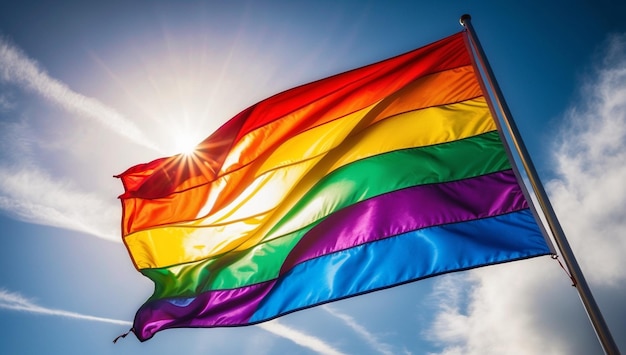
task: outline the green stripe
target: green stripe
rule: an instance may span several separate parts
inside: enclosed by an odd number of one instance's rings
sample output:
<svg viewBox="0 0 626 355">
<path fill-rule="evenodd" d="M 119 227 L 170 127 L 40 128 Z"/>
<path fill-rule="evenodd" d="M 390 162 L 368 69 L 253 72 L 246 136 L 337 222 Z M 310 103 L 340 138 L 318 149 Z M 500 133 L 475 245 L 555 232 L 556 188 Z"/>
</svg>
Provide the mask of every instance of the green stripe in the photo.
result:
<svg viewBox="0 0 626 355">
<path fill-rule="evenodd" d="M 224 254 L 201 261 L 163 268 L 140 270 L 143 274 L 155 282 L 155 292 L 150 300 L 178 296 L 188 297 L 210 290 L 235 288 L 269 280 L 276 277 L 283 262 L 291 250 L 304 234 L 333 212 L 360 201 L 389 192 L 412 186 L 452 181 L 478 176 L 511 168 L 497 131 L 493 131 L 466 139 L 431 146 L 394 151 L 354 162 L 335 171 L 318 182 L 264 238 L 264 242 L 248 250 Z M 295 221 L 306 227 L 281 236 L 279 227 Z M 313 202 L 318 206 L 322 205 L 321 211 L 307 216 L 306 206 Z"/>
<path fill-rule="evenodd" d="M 301 226 L 310 224 L 340 209 L 362 200 L 407 187 L 419 185 L 451 181 L 492 172 L 492 166 L 497 165 L 499 170 L 511 168 L 496 130 L 473 137 L 446 143 L 416 148 L 397 150 L 356 161 L 346 165 L 324 177 L 296 203 L 294 207 L 270 230 L 264 240 L 273 239 L 294 229 L 282 227 L 291 224 L 295 221 Z M 310 206 L 316 206 L 313 212 Z"/>
</svg>

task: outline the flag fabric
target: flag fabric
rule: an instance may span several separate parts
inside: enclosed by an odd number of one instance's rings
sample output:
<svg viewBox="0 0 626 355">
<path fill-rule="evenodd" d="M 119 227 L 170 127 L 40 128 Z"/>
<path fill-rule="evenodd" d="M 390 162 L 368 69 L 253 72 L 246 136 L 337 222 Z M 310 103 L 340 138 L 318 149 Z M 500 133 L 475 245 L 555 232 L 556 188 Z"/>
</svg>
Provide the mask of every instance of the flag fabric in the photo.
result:
<svg viewBox="0 0 626 355">
<path fill-rule="evenodd" d="M 240 326 L 266 321 L 301 309 L 450 272 L 549 254 L 550 250 L 535 219 L 513 171 L 483 93 L 468 50 L 464 31 L 410 52 L 386 60 L 282 92 L 252 106 L 235 116 L 200 144 L 193 153 L 178 155 L 135 166 L 118 176 L 124 184 L 122 229 L 123 239 L 136 268 L 155 283 L 154 293 L 135 315 L 133 331 L 142 342 L 166 328 Z"/>
</svg>

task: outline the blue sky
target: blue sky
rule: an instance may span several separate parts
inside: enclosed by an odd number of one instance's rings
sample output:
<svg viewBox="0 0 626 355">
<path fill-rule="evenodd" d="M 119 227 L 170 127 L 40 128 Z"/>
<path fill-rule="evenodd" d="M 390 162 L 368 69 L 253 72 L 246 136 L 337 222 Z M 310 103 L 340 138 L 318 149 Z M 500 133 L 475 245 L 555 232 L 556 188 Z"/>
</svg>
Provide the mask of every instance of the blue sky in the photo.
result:
<svg viewBox="0 0 626 355">
<path fill-rule="evenodd" d="M 602 352 L 576 293 L 558 265 L 547 257 L 511 263 L 430 279 L 296 313 L 262 325 L 229 329 L 182 329 L 162 331 L 146 343 L 139 343 L 132 335 L 113 345 L 111 340 L 127 330 L 137 308 L 150 296 L 153 285 L 133 268 L 119 233 L 121 183 L 111 177 L 131 166 L 177 152 L 185 143 L 198 142 L 242 109 L 276 92 L 416 48 L 461 30 L 457 19 L 468 12 L 558 215 L 619 347 L 626 352 L 626 276 L 621 261 L 626 250 L 626 75 L 626 4 L 618 0 L 530 2 L 516 4 L 500 1 L 314 1 L 38 1 L 0 1 L 0 353 L 127 354 L 213 353 L 226 354 L 531 354 L 590 354 Z"/>
</svg>

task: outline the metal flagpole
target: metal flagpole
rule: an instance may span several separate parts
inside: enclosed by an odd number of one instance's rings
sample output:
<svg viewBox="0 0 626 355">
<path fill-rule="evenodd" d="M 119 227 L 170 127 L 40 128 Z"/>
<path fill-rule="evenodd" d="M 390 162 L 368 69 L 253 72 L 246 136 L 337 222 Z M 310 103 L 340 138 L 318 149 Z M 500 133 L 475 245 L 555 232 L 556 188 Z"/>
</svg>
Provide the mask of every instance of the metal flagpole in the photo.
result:
<svg viewBox="0 0 626 355">
<path fill-rule="evenodd" d="M 518 154 L 547 222 L 553 236 L 573 280 L 578 293 L 605 353 L 611 355 L 620 354 L 615 342 L 596 303 L 563 231 L 532 162 L 500 89 L 471 23 L 471 16 L 466 14 L 460 18 L 460 22 L 466 29 L 470 40 L 476 53 L 477 61 L 485 76 L 487 83 L 492 91 L 497 107 L 502 115 L 504 123 Z M 485 97 L 490 98 L 490 93 L 485 92 Z"/>
</svg>

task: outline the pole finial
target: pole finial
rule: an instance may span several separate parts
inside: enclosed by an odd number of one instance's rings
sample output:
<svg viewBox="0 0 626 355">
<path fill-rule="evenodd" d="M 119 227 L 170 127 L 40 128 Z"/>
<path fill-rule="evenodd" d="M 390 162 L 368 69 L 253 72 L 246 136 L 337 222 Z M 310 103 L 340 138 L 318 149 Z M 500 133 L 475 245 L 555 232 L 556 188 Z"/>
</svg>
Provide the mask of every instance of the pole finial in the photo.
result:
<svg viewBox="0 0 626 355">
<path fill-rule="evenodd" d="M 460 21 L 461 26 L 463 26 L 465 27 L 466 22 L 471 20 L 471 16 L 468 14 L 463 14 L 460 18 L 459 23 Z"/>
</svg>

